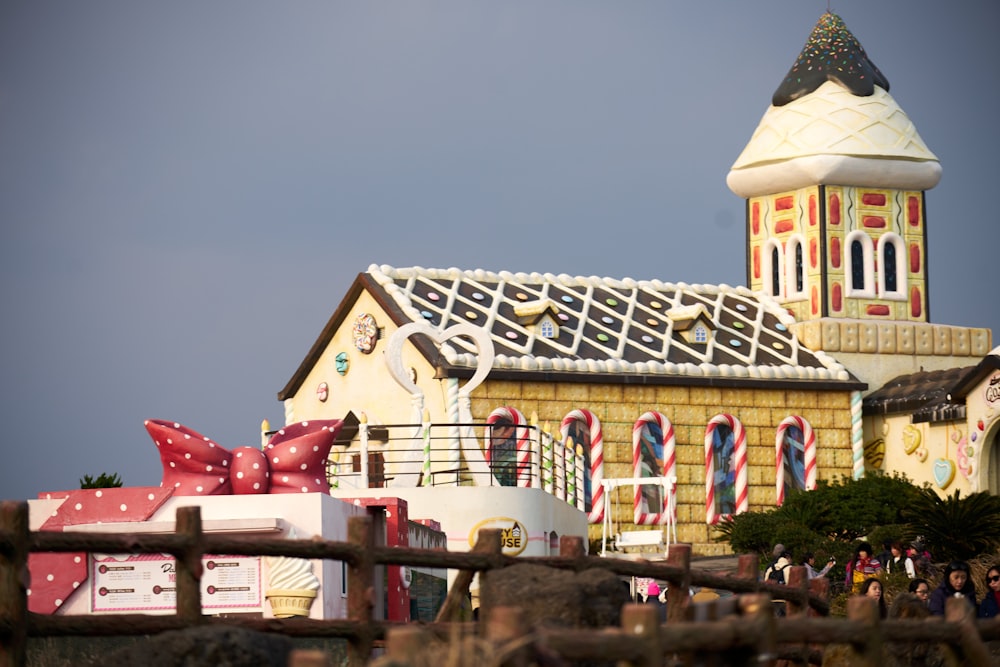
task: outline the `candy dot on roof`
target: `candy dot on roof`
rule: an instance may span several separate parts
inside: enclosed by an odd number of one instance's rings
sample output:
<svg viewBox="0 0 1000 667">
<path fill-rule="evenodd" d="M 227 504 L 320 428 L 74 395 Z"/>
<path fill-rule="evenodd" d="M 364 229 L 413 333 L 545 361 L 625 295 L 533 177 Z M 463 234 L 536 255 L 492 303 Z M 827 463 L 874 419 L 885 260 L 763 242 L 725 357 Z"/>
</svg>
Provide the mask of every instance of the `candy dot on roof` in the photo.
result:
<svg viewBox="0 0 1000 667">
<path fill-rule="evenodd" d="M 289 448 L 290 453 L 292 453 L 293 454 L 297 452 L 297 448 L 294 446 L 293 446 Z"/>
<path fill-rule="evenodd" d="M 238 471 L 236 475 L 237 479 L 242 479 L 244 475 L 245 474 L 241 471 Z"/>
<path fill-rule="evenodd" d="M 320 485 L 322 484 L 320 479 L 314 479 L 314 481 L 316 485 Z"/>
<path fill-rule="evenodd" d="M 603 342 L 608 342 L 609 338 L 606 334 L 602 333 L 601 333 L 597 335 L 597 339 Z"/>
<path fill-rule="evenodd" d="M 191 455 L 188 451 L 188 453 L 185 453 L 184 458 L 187 459 L 191 459 Z"/>
<path fill-rule="evenodd" d="M 518 300 L 523 301 L 527 300 L 528 296 L 522 292 L 518 292 L 515 296 Z"/>
<path fill-rule="evenodd" d="M 308 493 L 308 491 L 307 487 L 303 486 L 301 489 L 302 493 Z"/>
<path fill-rule="evenodd" d="M 256 490 L 260 488 L 260 486 L 259 482 L 254 482 L 253 487 Z"/>
<path fill-rule="evenodd" d="M 485 297 L 482 293 L 478 292 L 474 292 L 472 295 L 473 298 L 478 301 L 481 301 L 485 299 Z"/>
<path fill-rule="evenodd" d="M 744 323 L 738 321 L 733 323 L 733 327 L 738 329 L 742 329 L 746 327 L 745 326 Z"/>
<path fill-rule="evenodd" d="M 477 317 L 477 313 L 473 311 L 469 310 L 465 314 L 468 319 L 476 319 Z"/>
<path fill-rule="evenodd" d="M 601 318 L 604 323 L 608 324 L 612 324 L 615 320 L 609 316 L 604 316 Z"/>
<path fill-rule="evenodd" d="M 62 605 L 63 600 L 58 598 L 54 600 L 54 603 L 57 607 Z"/>
<path fill-rule="evenodd" d="M 172 439 L 169 438 L 166 440 L 167 444 L 172 444 Z"/>
<path fill-rule="evenodd" d="M 214 468 L 210 465 L 206 465 L 206 472 L 211 472 L 213 469 Z"/>
<path fill-rule="evenodd" d="M 742 312 L 746 312 L 748 310 L 747 306 L 741 303 L 735 305 L 736 309 Z"/>
<path fill-rule="evenodd" d="M 651 336 L 647 335 L 643 335 L 641 339 L 642 339 L 643 342 L 648 343 L 652 343 L 654 340 Z"/>
<path fill-rule="evenodd" d="M 741 341 L 740 341 L 736 339 L 731 339 L 729 342 L 731 346 L 735 347 L 739 347 L 742 345 Z"/>
<path fill-rule="evenodd" d="M 437 302 L 440 299 L 440 295 L 439 295 L 435 292 L 429 292 L 427 296 L 429 300 Z"/>
<path fill-rule="evenodd" d="M 103 493 L 103 491 L 101 490 L 97 490 L 95 494 L 98 498 L 102 497 Z"/>
<path fill-rule="evenodd" d="M 282 476 L 282 482 L 287 483 L 289 478 L 286 476 Z"/>
<path fill-rule="evenodd" d="M 196 487 L 196 492 L 200 493 L 203 491 L 203 487 L 199 485 L 199 486 Z"/>
<path fill-rule="evenodd" d="M 646 322 L 650 326 L 657 326 L 659 322 L 656 319 L 652 318 L 648 318 Z"/>
<path fill-rule="evenodd" d="M 513 340 L 518 338 L 518 334 L 512 331 L 508 331 L 505 335 L 509 339 Z"/>
<path fill-rule="evenodd" d="M 80 556 L 74 556 L 74 560 L 73 558 L 74 563 L 80 563 L 81 561 L 81 560 Z"/>
<path fill-rule="evenodd" d="M 125 505 L 124 503 L 120 505 L 120 511 L 124 512 L 128 510 L 126 503 Z"/>
<path fill-rule="evenodd" d="M 153 501 L 155 497 L 155 495 L 151 493 L 147 495 L 147 498 L 149 501 Z"/>
<path fill-rule="evenodd" d="M 48 574 L 46 578 L 48 582 L 49 581 L 54 581 L 54 575 L 52 574 Z"/>
<path fill-rule="evenodd" d="M 79 587 L 80 583 L 81 582 L 75 581 L 73 582 L 72 583 L 72 587 L 75 589 Z"/>
<path fill-rule="evenodd" d="M 606 298 L 606 304 L 610 306 L 614 307 L 618 305 L 618 301 L 616 299 L 612 298 L 608 298 L 607 300 Z"/>
<path fill-rule="evenodd" d="M 224 459 L 222 463 L 224 467 L 227 467 L 228 465 L 228 459 Z"/>
<path fill-rule="evenodd" d="M 429 319 L 433 317 L 432 313 L 426 310 L 422 310 L 424 311 L 421 311 L 421 315 L 426 319 Z"/>
<path fill-rule="evenodd" d="M 561 300 L 565 303 L 571 303 L 574 301 L 573 297 L 572 297 L 568 295 L 562 295 Z"/>
<path fill-rule="evenodd" d="M 259 463 L 255 462 L 252 465 L 253 469 L 259 469 Z"/>
<path fill-rule="evenodd" d="M 780 350 L 784 349 L 785 345 L 780 342 L 775 341 L 773 344 L 774 349 Z"/>
<path fill-rule="evenodd" d="M 169 464 L 172 468 L 176 467 L 176 463 L 174 461 L 170 461 Z"/>
<path fill-rule="evenodd" d="M 175 482 L 175 488 L 178 488 L 180 486 L 180 482 Z"/>
<path fill-rule="evenodd" d="M 302 463 L 300 466 L 301 471 L 302 470 L 306 470 L 308 466 L 306 463 Z"/>
<path fill-rule="evenodd" d="M 320 451 L 319 450 L 319 447 L 315 445 L 313 447 L 313 451 L 316 452 Z"/>
<path fill-rule="evenodd" d="M 272 459 L 273 463 L 277 464 L 279 461 L 279 457 L 275 457 Z"/>
<path fill-rule="evenodd" d="M 783 331 L 787 331 L 787 327 L 783 324 L 781 323 L 777 323 L 774 325 L 776 330 Z"/>
<path fill-rule="evenodd" d="M 557 315 L 559 319 L 563 321 L 567 321 L 569 320 L 569 316 L 563 313 L 560 313 Z"/>
<path fill-rule="evenodd" d="M 240 451 L 236 453 L 236 457 L 239 458 L 240 458 L 243 456 L 243 452 L 241 451 Z"/>
<path fill-rule="evenodd" d="M 78 511 L 82 510 L 82 504 L 80 503 L 76 503 L 75 505 L 75 509 Z"/>
<path fill-rule="evenodd" d="M 659 309 L 662 305 L 659 301 L 654 300 L 650 302 L 650 306 L 655 309 Z"/>
</svg>

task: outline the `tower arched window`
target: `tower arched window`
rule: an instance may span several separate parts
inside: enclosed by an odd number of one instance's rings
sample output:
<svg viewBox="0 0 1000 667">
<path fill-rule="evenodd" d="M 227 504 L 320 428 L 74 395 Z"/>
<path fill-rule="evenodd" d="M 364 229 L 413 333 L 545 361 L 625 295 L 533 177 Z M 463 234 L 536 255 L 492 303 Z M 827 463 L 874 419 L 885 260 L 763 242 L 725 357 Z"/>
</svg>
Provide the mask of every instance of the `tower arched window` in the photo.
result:
<svg viewBox="0 0 1000 667">
<path fill-rule="evenodd" d="M 805 298 L 805 291 L 804 238 L 796 233 L 788 242 L 786 256 L 786 288 L 785 295 L 788 299 Z"/>
<path fill-rule="evenodd" d="M 772 239 L 765 244 L 764 251 L 765 262 L 763 291 L 773 297 L 780 299 L 784 297 L 785 278 L 784 249 L 780 243 Z"/>
<path fill-rule="evenodd" d="M 901 237 L 894 233 L 889 233 L 882 236 L 879 241 L 879 292 L 883 298 L 901 300 L 906 298 L 907 269 L 905 259 L 905 246 Z"/>
<path fill-rule="evenodd" d="M 874 259 L 873 242 L 864 232 L 856 231 L 849 233 L 846 239 L 845 257 L 847 285 L 847 296 L 854 297 L 874 298 L 876 294 L 874 275 Z"/>
</svg>

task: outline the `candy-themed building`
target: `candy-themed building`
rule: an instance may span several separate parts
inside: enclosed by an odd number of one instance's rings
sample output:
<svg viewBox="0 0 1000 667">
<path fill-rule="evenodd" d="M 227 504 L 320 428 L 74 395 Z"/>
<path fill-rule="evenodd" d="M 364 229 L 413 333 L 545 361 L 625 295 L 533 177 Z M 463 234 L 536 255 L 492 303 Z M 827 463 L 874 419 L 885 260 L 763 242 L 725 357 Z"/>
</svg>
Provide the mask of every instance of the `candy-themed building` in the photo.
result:
<svg viewBox="0 0 1000 667">
<path fill-rule="evenodd" d="M 331 451 L 332 494 L 431 493 L 442 487 L 516 487 L 564 498 L 587 513 L 591 537 L 644 530 L 653 534 L 675 520 L 676 537 L 704 555 L 727 548 L 713 540 L 713 526 L 729 514 L 776 506 L 791 488 L 812 489 L 818 480 L 861 475 L 872 469 L 897 470 L 944 493 L 1000 490 L 1000 349 L 992 349 L 990 330 L 931 323 L 926 198 L 941 176 L 941 166 L 889 92 L 889 83 L 837 15 L 823 14 L 726 180 L 729 188 L 746 202 L 746 287 L 668 282 L 655 275 L 639 279 L 568 275 L 372 265 L 358 276 L 279 396 L 288 422 L 342 418 L 348 426 Z M 431 425 L 453 425 L 440 439 L 429 436 Z M 628 484 L 637 477 L 657 480 L 655 484 Z M 412 436 L 394 436 L 407 423 Z"/>
</svg>

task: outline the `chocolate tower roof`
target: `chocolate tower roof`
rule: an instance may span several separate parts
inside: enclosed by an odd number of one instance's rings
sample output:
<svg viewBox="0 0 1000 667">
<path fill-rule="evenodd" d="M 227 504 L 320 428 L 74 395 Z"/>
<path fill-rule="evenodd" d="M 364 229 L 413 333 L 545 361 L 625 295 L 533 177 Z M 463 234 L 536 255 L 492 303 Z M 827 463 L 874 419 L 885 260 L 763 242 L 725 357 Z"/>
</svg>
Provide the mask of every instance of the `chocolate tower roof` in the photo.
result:
<svg viewBox="0 0 1000 667">
<path fill-rule="evenodd" d="M 890 84 L 868 57 L 864 49 L 846 26 L 840 16 L 827 12 L 821 17 L 787 76 L 772 96 L 772 105 L 779 107 L 814 91 L 827 81 L 836 82 L 857 96 L 869 96 L 873 94 L 875 84 L 888 92 Z"/>
</svg>

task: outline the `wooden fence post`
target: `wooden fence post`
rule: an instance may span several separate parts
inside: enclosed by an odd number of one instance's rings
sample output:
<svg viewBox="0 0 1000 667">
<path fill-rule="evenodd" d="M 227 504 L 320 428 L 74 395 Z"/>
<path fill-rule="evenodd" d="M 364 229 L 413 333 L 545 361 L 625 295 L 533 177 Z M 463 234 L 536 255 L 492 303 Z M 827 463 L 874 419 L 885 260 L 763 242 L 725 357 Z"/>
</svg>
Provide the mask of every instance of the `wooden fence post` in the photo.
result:
<svg viewBox="0 0 1000 667">
<path fill-rule="evenodd" d="M 491 609 L 485 622 L 485 636 L 497 649 L 500 659 L 499 664 L 508 667 L 525 667 L 531 663 L 531 645 L 529 641 L 529 628 L 525 621 L 523 610 L 517 607 L 499 606 Z"/>
<path fill-rule="evenodd" d="M 4 534 L 4 538 L 0 543 L 0 667 L 19 667 L 26 664 L 27 626 L 27 601 L 26 590 L 28 586 L 29 522 L 28 503 L 3 500 L 0 504 L 0 529 Z"/>
<path fill-rule="evenodd" d="M 469 592 L 469 588 L 476 574 L 476 570 L 460 570 L 449 588 L 445 601 L 439 610 L 436 618 L 436 622 L 457 621 L 462 604 Z M 501 531 L 497 529 L 480 529 L 477 538 L 477 542 L 470 552 L 480 554 L 501 554 Z M 480 603 L 480 620 L 487 610 L 481 598 Z"/>
<path fill-rule="evenodd" d="M 829 596 L 830 580 L 825 576 L 810 579 L 808 582 L 808 588 L 810 595 L 823 599 L 825 601 L 829 601 Z M 815 611 L 810 605 L 807 610 L 807 616 L 814 617 L 818 617 L 822 616 L 819 612 Z"/>
<path fill-rule="evenodd" d="M 808 595 L 809 589 L 809 581 L 805 566 L 787 566 L 786 585 L 797 590 L 800 595 Z M 799 599 L 786 600 L 785 604 L 786 616 L 789 617 L 804 615 L 809 606 L 807 602 L 805 604 Z"/>
<path fill-rule="evenodd" d="M 976 626 L 975 610 L 966 598 L 953 598 L 946 599 L 945 614 L 945 620 L 959 625 L 960 629 L 959 640 L 959 648 L 962 654 L 959 658 L 959 663 L 973 667 L 987 667 L 994 664 L 989 650 L 982 641 Z"/>
<path fill-rule="evenodd" d="M 414 665 L 423 663 L 415 657 L 430 646 L 434 640 L 431 634 L 418 625 L 403 625 L 387 629 L 385 646 L 386 656 L 394 665 Z"/>
<path fill-rule="evenodd" d="M 657 608 L 651 604 L 643 604 L 629 603 L 622 606 L 621 621 L 624 634 L 641 639 L 641 654 L 632 664 L 636 667 L 661 667 L 664 661 L 664 653 L 659 633 L 660 621 Z"/>
<path fill-rule="evenodd" d="M 178 508 L 176 514 L 176 533 L 189 539 L 188 544 L 176 558 L 176 615 L 186 623 L 197 624 L 203 621 L 200 596 L 200 579 L 202 575 L 202 558 L 203 554 L 202 527 L 200 506 Z"/>
<path fill-rule="evenodd" d="M 667 594 L 667 622 L 679 622 L 685 620 L 690 596 L 690 575 L 691 545 L 686 543 L 679 543 L 671 546 L 667 560 L 667 564 L 684 569 L 684 574 L 679 582 L 670 582 Z"/>
<path fill-rule="evenodd" d="M 375 565 L 373 556 L 374 536 L 371 516 L 355 516 L 348 519 L 348 542 L 361 548 L 361 555 L 353 562 L 348 563 L 348 619 L 358 623 L 358 632 L 348 640 L 347 658 L 349 667 L 363 667 L 370 659 L 374 640 L 372 624 L 372 614 L 374 606 L 374 589 Z"/>
<path fill-rule="evenodd" d="M 751 626 L 750 634 L 758 639 L 754 651 L 750 651 L 745 654 L 747 660 L 742 664 L 763 666 L 768 665 L 775 665 L 777 655 L 776 648 L 777 644 L 775 636 L 776 621 L 770 596 L 765 593 L 753 593 L 739 596 L 739 602 L 742 613 Z M 731 664 L 741 664 L 735 661 Z"/>
<path fill-rule="evenodd" d="M 859 667 L 876 667 L 882 663 L 882 636 L 880 626 L 880 616 L 877 603 L 875 599 L 860 595 L 854 595 L 847 600 L 847 615 L 850 620 L 861 621 L 863 629 L 856 639 L 849 644 L 851 659 L 850 664 Z"/>
</svg>

